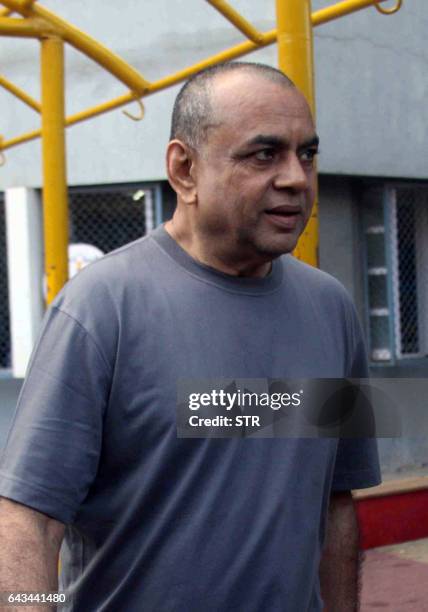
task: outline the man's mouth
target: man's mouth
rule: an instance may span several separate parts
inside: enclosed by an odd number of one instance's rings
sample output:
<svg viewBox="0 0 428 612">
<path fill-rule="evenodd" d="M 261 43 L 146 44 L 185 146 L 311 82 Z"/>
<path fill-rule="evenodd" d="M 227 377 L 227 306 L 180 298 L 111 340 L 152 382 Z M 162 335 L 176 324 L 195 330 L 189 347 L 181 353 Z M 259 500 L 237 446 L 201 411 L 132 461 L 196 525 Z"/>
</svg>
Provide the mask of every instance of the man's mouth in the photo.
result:
<svg viewBox="0 0 428 612">
<path fill-rule="evenodd" d="M 284 205 L 265 210 L 265 212 L 268 217 L 272 223 L 285 229 L 295 229 L 298 221 L 302 215 L 302 211 L 301 207 L 297 206 L 288 206 Z"/>
</svg>

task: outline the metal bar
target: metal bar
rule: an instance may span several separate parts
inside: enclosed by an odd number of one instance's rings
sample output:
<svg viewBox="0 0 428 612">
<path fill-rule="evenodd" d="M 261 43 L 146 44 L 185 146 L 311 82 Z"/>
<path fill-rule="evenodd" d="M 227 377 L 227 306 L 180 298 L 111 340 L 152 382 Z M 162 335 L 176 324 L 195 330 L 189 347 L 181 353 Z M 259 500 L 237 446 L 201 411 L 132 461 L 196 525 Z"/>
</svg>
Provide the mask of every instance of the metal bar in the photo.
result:
<svg viewBox="0 0 428 612">
<path fill-rule="evenodd" d="M 132 101 L 136 98 L 136 94 L 130 93 L 110 101 L 72 115 L 65 120 L 66 127 L 70 126 L 88 119 L 110 111 L 125 105 Z M 40 137 L 42 133 L 41 129 L 32 131 L 2 142 L 0 146 L 0 151 L 5 150 L 36 139 Z"/>
<path fill-rule="evenodd" d="M 41 136 L 41 130 L 39 129 L 24 133 L 19 136 L 12 138 L 8 140 L 0 140 L 0 152 L 2 151 L 24 143 L 29 142 L 38 138 Z"/>
<path fill-rule="evenodd" d="M 296 85 L 306 98 L 310 107 L 315 121 L 315 100 L 314 77 L 313 44 L 313 38 L 311 18 L 311 0 L 276 0 L 278 55 L 279 67 Z M 318 266 L 318 199 L 316 194 L 311 216 L 294 252 L 296 257 L 314 266 Z"/>
<path fill-rule="evenodd" d="M 12 1 L 10 4 L 6 1 L 0 0 L 0 4 L 8 6 L 8 8 L 2 10 L 1 13 L 10 14 L 15 13 L 19 13 L 27 15 L 31 6 L 38 0 L 24 0 Z"/>
<path fill-rule="evenodd" d="M 68 218 L 66 172 L 64 111 L 64 43 L 60 38 L 46 38 L 41 41 L 41 81 L 42 103 L 42 142 L 43 164 L 43 207 L 45 251 L 45 265 L 47 288 L 47 304 L 50 304 L 55 296 L 68 279 Z"/>
<path fill-rule="evenodd" d="M 227 61 L 239 57 L 259 48 L 255 43 L 249 42 L 245 42 L 226 51 L 222 52 L 171 75 L 149 84 L 146 92 L 142 97 L 155 93 L 187 79 L 192 75 L 206 67 L 213 65 L 222 61 Z M 66 126 L 70 126 L 90 118 L 121 107 L 131 102 L 140 96 L 131 92 L 107 102 L 85 110 L 71 116 L 66 119 Z M 0 147 L 0 150 L 5 150 L 32 140 L 38 138 L 41 134 L 41 130 L 34 130 L 3 142 Z M 274 30 L 266 33 L 266 37 L 263 46 L 270 44 L 275 41 L 276 31 Z"/>
<path fill-rule="evenodd" d="M 8 9 L 5 8 L 5 9 L 0 10 L 0 17 L 6 17 L 12 14 L 13 12 L 12 10 Z"/>
<path fill-rule="evenodd" d="M 131 92 L 97 106 L 87 109 L 69 117 L 66 121 L 67 127 L 74 124 L 121 107 L 138 98 L 152 94 L 183 81 L 202 69 L 220 62 L 230 61 L 246 55 L 257 50 L 262 46 L 267 46 L 277 41 L 277 32 L 275 28 L 263 34 L 263 45 L 258 45 L 250 41 L 246 41 L 170 75 L 148 84 L 146 92 L 140 96 Z M 317 26 L 373 5 L 373 0 L 346 0 L 335 5 L 320 10 L 313 13 L 311 18 L 313 27 Z M 40 130 L 35 130 L 10 139 L 2 143 L 0 150 L 4 150 L 38 138 L 41 134 Z M 0 0 L 4 2 L 12 0 Z"/>
<path fill-rule="evenodd" d="M 180 71 L 151 83 L 148 88 L 147 95 L 157 92 L 185 80 L 197 72 L 215 64 L 232 60 L 247 54 L 258 49 L 262 46 L 266 46 L 274 42 L 276 38 L 276 30 L 268 31 L 264 36 L 264 41 L 260 46 L 250 41 L 242 43 L 212 56 Z"/>
<path fill-rule="evenodd" d="M 41 23 L 32 19 L 28 19 L 4 17 L 0 17 L 0 36 L 20 37 L 31 38 L 39 38 L 49 30 Z"/>
<path fill-rule="evenodd" d="M 122 96 L 88 109 L 72 115 L 66 119 L 66 126 L 70 126 L 83 121 L 89 118 L 97 116 L 130 103 L 131 102 L 136 99 L 136 95 L 132 93 L 129 93 Z"/>
<path fill-rule="evenodd" d="M 22 90 L 1 75 L 0 76 L 0 86 L 1 86 L 17 97 L 23 102 L 32 108 L 37 112 L 41 113 L 41 108 L 40 104 Z"/>
<path fill-rule="evenodd" d="M 376 4 L 375 0 L 343 0 L 343 1 L 317 11 L 312 14 L 312 25 L 316 26 L 320 25 L 369 7 Z M 380 2 L 384 2 L 388 0 L 377 0 Z"/>
<path fill-rule="evenodd" d="M 259 44 L 263 42 L 263 34 L 254 27 L 231 6 L 224 0 L 205 0 L 219 12 L 240 31 L 248 38 L 255 43 Z"/>
<path fill-rule="evenodd" d="M 27 16 L 32 13 L 31 12 L 32 7 L 36 0 L 0 0 L 0 4 L 4 5 L 9 12 L 10 13 L 18 13 Z"/>
<path fill-rule="evenodd" d="M 82 52 L 104 68 L 141 97 L 147 89 L 148 83 L 139 73 L 120 57 L 82 31 L 70 24 L 42 6 L 36 4 L 28 8 L 26 0 L 1 0 L 4 5 L 24 15 L 30 14 L 40 18 L 53 27 L 57 35 L 74 47 Z"/>
<path fill-rule="evenodd" d="M 370 322 L 371 324 L 369 313 L 370 308 L 369 289 L 369 277 L 367 273 L 369 269 L 368 252 L 368 238 L 369 236 L 367 230 L 364 212 L 364 207 L 362 210 L 363 214 L 359 216 L 358 221 L 359 225 L 358 229 L 362 238 L 362 265 L 364 272 L 363 278 L 364 288 L 364 308 L 363 310 L 364 314 L 365 332 L 368 343 L 369 359 L 372 363 L 372 337 L 373 335 Z"/>
</svg>

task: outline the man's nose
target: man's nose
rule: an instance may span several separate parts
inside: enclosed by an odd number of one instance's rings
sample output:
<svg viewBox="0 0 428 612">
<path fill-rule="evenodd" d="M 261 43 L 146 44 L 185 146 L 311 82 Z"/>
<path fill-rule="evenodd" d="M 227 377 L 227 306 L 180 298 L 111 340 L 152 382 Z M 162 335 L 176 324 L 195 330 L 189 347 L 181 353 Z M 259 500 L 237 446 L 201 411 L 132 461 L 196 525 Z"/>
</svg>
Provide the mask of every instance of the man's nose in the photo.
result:
<svg viewBox="0 0 428 612">
<path fill-rule="evenodd" d="M 277 189 L 290 189 L 294 191 L 302 191 L 308 188 L 308 177 L 297 154 L 293 152 L 289 152 L 281 165 L 277 175 L 275 176 L 274 185 Z"/>
</svg>

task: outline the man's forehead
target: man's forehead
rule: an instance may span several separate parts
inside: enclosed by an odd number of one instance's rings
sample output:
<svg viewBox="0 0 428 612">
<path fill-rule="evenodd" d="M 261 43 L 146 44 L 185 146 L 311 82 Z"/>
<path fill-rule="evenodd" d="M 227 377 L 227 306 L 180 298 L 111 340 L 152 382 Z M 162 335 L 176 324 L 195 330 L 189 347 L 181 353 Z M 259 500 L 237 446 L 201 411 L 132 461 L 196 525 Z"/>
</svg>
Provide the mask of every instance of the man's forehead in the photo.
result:
<svg viewBox="0 0 428 612">
<path fill-rule="evenodd" d="M 244 125 L 248 128 L 252 124 L 281 122 L 294 119 L 301 120 L 309 125 L 313 124 L 311 113 L 308 105 L 302 94 L 294 87 L 271 80 L 263 76 L 243 73 L 238 72 L 224 75 L 216 79 L 210 96 L 213 113 L 216 119 L 215 123 L 228 124 L 232 123 Z"/>
</svg>

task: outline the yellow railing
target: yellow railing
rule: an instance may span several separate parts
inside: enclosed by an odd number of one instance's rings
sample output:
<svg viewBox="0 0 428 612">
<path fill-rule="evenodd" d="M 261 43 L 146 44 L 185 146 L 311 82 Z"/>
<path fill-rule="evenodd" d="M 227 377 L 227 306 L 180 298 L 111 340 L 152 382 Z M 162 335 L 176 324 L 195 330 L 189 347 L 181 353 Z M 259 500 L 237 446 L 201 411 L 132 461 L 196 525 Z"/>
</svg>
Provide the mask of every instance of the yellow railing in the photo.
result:
<svg viewBox="0 0 428 612">
<path fill-rule="evenodd" d="M 37 38 L 41 41 L 42 99 L 41 104 L 0 75 L 0 85 L 42 115 L 42 128 L 5 140 L 0 137 L 0 152 L 42 136 L 43 144 L 43 190 L 45 245 L 45 264 L 49 304 L 67 279 L 67 247 L 68 241 L 67 224 L 66 165 L 64 128 L 120 107 L 183 81 L 202 69 L 222 62 L 231 61 L 277 41 L 279 65 L 304 93 L 315 115 L 315 108 L 312 28 L 371 6 L 387 14 L 395 12 L 401 7 L 402 0 L 397 0 L 394 7 L 385 9 L 379 5 L 389 0 L 344 0 L 326 8 L 311 13 L 311 0 L 276 0 L 277 28 L 266 32 L 259 31 L 224 0 L 205 0 L 237 28 L 248 40 L 156 81 L 150 83 L 134 68 L 103 45 L 33 0 L 0 0 L 4 8 L 0 13 L 0 36 Z M 67 117 L 64 116 L 63 91 L 63 42 L 81 51 L 121 81 L 130 90 L 121 96 Z M 298 257 L 314 265 L 318 263 L 318 243 L 317 204 L 315 204 L 311 218 L 295 252 Z M 19 14 L 18 18 L 8 15 Z"/>
</svg>

